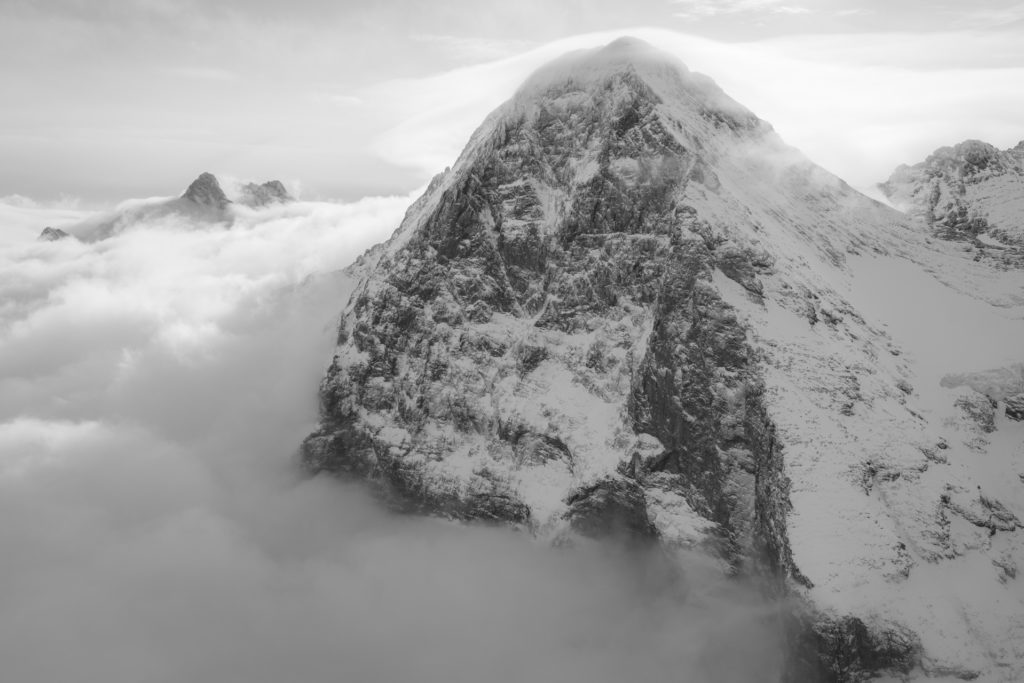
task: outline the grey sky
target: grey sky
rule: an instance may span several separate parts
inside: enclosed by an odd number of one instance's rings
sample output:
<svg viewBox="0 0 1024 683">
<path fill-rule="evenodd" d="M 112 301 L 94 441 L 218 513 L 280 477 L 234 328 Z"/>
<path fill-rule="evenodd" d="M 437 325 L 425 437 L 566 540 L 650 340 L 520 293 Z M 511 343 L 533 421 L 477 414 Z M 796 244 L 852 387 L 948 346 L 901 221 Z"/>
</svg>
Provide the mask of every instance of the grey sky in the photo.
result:
<svg viewBox="0 0 1024 683">
<path fill-rule="evenodd" d="M 71 194 L 88 204 L 176 192 L 201 170 L 298 183 L 308 197 L 345 197 L 408 192 L 453 159 L 467 135 L 489 108 L 505 98 L 541 57 L 617 34 L 654 30 L 687 64 L 712 76 L 817 161 L 856 182 L 931 149 L 967 137 L 981 137 L 1003 147 L 1023 138 L 1024 3 L 998 0 L 972 4 L 926 1 L 755 0 L 523 1 L 513 3 L 454 0 L 442 3 L 303 0 L 297 2 L 162 0 L 126 2 L 0 1 L 0 78 L 5 90 L 0 114 L 0 195 L 21 194 L 45 200 Z M 829 135 L 822 117 L 838 118 Z M 865 108 L 848 122 L 840 113 Z"/>
</svg>

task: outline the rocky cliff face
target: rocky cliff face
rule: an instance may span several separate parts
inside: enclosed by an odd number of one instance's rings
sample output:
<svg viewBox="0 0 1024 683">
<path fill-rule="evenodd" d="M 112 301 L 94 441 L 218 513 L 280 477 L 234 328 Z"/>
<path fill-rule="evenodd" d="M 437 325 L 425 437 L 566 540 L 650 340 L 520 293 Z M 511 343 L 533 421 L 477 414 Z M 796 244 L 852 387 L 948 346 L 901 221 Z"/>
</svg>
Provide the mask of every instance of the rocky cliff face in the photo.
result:
<svg viewBox="0 0 1024 683">
<path fill-rule="evenodd" d="M 897 207 L 924 221 L 941 238 L 973 241 L 981 253 L 1024 265 L 1024 140 L 1014 148 L 1002 151 L 987 143 L 975 140 L 969 140 L 953 146 L 940 148 L 923 161 L 912 166 L 900 166 L 880 188 Z"/>
<path fill-rule="evenodd" d="M 914 542 L 940 528 L 929 488 L 921 500 L 888 483 L 927 469 L 934 440 L 909 399 L 912 375 L 889 337 L 847 299 L 855 260 L 917 250 L 924 242 L 897 213 L 864 197 L 783 144 L 768 125 L 728 97 L 708 79 L 641 44 L 626 39 L 594 51 L 575 53 L 539 71 L 477 131 L 453 168 L 435 179 L 388 243 L 372 249 L 351 268 L 362 279 L 342 315 L 336 352 L 321 385 L 321 425 L 302 445 L 307 468 L 365 479 L 398 508 L 465 519 L 511 523 L 551 541 L 617 536 L 631 543 L 657 543 L 668 552 L 698 548 L 718 557 L 725 571 L 763 577 L 767 591 L 792 595 L 798 607 L 784 618 L 792 640 L 790 680 L 855 680 L 881 670 L 904 672 L 931 664 L 917 624 L 889 604 L 913 565 Z M 922 527 L 896 528 L 913 504 L 921 506 Z"/>
</svg>

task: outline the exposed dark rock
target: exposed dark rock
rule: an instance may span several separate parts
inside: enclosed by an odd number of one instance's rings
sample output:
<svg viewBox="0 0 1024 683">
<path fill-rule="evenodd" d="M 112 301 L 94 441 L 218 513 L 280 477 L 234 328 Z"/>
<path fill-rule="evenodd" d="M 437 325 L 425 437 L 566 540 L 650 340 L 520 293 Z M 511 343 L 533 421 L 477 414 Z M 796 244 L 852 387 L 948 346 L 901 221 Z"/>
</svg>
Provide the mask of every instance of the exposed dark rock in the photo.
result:
<svg viewBox="0 0 1024 683">
<path fill-rule="evenodd" d="M 548 356 L 548 350 L 543 346 L 524 344 L 517 348 L 516 356 L 518 371 L 523 375 L 527 375 L 537 368 Z"/>
<path fill-rule="evenodd" d="M 995 416 L 997 403 L 988 397 L 976 392 L 972 392 L 968 395 L 957 398 L 955 404 L 971 422 L 975 424 L 984 433 L 988 434 L 995 430 Z"/>
<path fill-rule="evenodd" d="M 767 263 L 758 264 L 757 255 L 747 250 L 740 249 L 736 244 L 725 243 L 715 249 L 714 254 L 715 264 L 722 273 L 742 286 L 759 299 L 763 294 L 763 286 L 758 277 L 759 271 L 767 269 Z"/>
<path fill-rule="evenodd" d="M 1018 394 L 1008 397 L 1005 401 L 1005 414 L 1007 418 L 1019 421 L 1024 421 L 1024 394 Z"/>
<path fill-rule="evenodd" d="M 791 629 L 799 636 L 793 644 L 794 656 L 790 658 L 784 680 L 796 683 L 807 681 L 823 681 L 841 683 L 865 681 L 886 672 L 891 675 L 905 675 L 920 664 L 921 646 L 919 637 L 895 624 L 867 624 L 858 617 L 826 618 L 816 616 Z"/>
<path fill-rule="evenodd" d="M 940 498 L 940 514 L 944 515 L 948 512 L 958 515 L 971 524 L 988 530 L 990 535 L 994 535 L 999 531 L 1015 531 L 1023 526 L 1018 518 L 999 501 L 983 494 L 980 490 L 974 494 L 968 494 L 964 489 L 951 485 L 947 485 L 945 491 Z"/>
<path fill-rule="evenodd" d="M 657 531 L 648 516 L 643 489 L 635 482 L 625 478 L 609 478 L 572 492 L 568 498 L 569 510 L 565 515 L 574 530 L 582 535 L 595 538 L 614 537 L 630 542 L 647 541 L 657 538 Z"/>
<path fill-rule="evenodd" d="M 40 241 L 55 241 L 71 237 L 69 233 L 59 228 L 45 227 L 42 231 L 37 239 Z"/>
</svg>

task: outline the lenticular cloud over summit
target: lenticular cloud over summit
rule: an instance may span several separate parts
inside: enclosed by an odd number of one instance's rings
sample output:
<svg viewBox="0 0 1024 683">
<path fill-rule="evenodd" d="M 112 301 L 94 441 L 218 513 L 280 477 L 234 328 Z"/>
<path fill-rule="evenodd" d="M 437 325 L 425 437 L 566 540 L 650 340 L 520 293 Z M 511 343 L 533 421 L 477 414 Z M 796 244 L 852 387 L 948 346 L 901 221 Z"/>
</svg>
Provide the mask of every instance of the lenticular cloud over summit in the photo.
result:
<svg viewBox="0 0 1024 683">
<path fill-rule="evenodd" d="M 292 454 L 316 419 L 316 385 L 334 342 L 336 315 L 352 284 L 337 270 L 396 227 L 410 200 L 396 197 L 347 205 L 301 204 L 249 212 L 229 230 L 146 223 L 92 245 L 72 240 L 38 243 L 29 238 L 56 215 L 40 207 L 24 229 L 27 240 L 0 247 L 0 650 L 4 679 L 26 683 L 57 681 L 375 681 L 663 680 L 688 674 L 702 680 L 745 681 L 756 671 L 777 665 L 779 646 L 766 626 L 772 611 L 743 587 L 725 583 L 713 568 L 694 567 L 685 580 L 648 580 L 661 564 L 590 551 L 562 552 L 542 548 L 515 532 L 390 515 L 356 487 L 302 475 Z"/>
</svg>

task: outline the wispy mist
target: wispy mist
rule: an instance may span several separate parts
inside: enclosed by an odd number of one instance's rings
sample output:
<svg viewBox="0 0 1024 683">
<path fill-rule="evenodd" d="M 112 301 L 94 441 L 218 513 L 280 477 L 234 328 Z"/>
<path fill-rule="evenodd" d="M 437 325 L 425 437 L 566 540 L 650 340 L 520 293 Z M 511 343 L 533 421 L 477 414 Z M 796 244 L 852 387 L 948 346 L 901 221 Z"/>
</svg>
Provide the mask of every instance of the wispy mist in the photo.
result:
<svg viewBox="0 0 1024 683">
<path fill-rule="evenodd" d="M 723 580 L 715 568 L 692 562 L 680 580 L 669 580 L 643 558 L 596 548 L 553 551 L 513 531 L 390 515 L 354 486 L 301 474 L 292 453 L 316 420 L 316 385 L 330 354 L 336 316 L 352 284 L 335 271 L 396 227 L 409 198 L 365 200 L 352 205 L 298 204 L 245 214 L 234 227 L 199 230 L 176 224 L 144 225 L 99 243 L 11 241 L 0 247 L 0 653 L 4 681 L 32 682 L 245 681 L 761 681 L 779 657 L 770 611 L 751 589 Z"/>
</svg>

